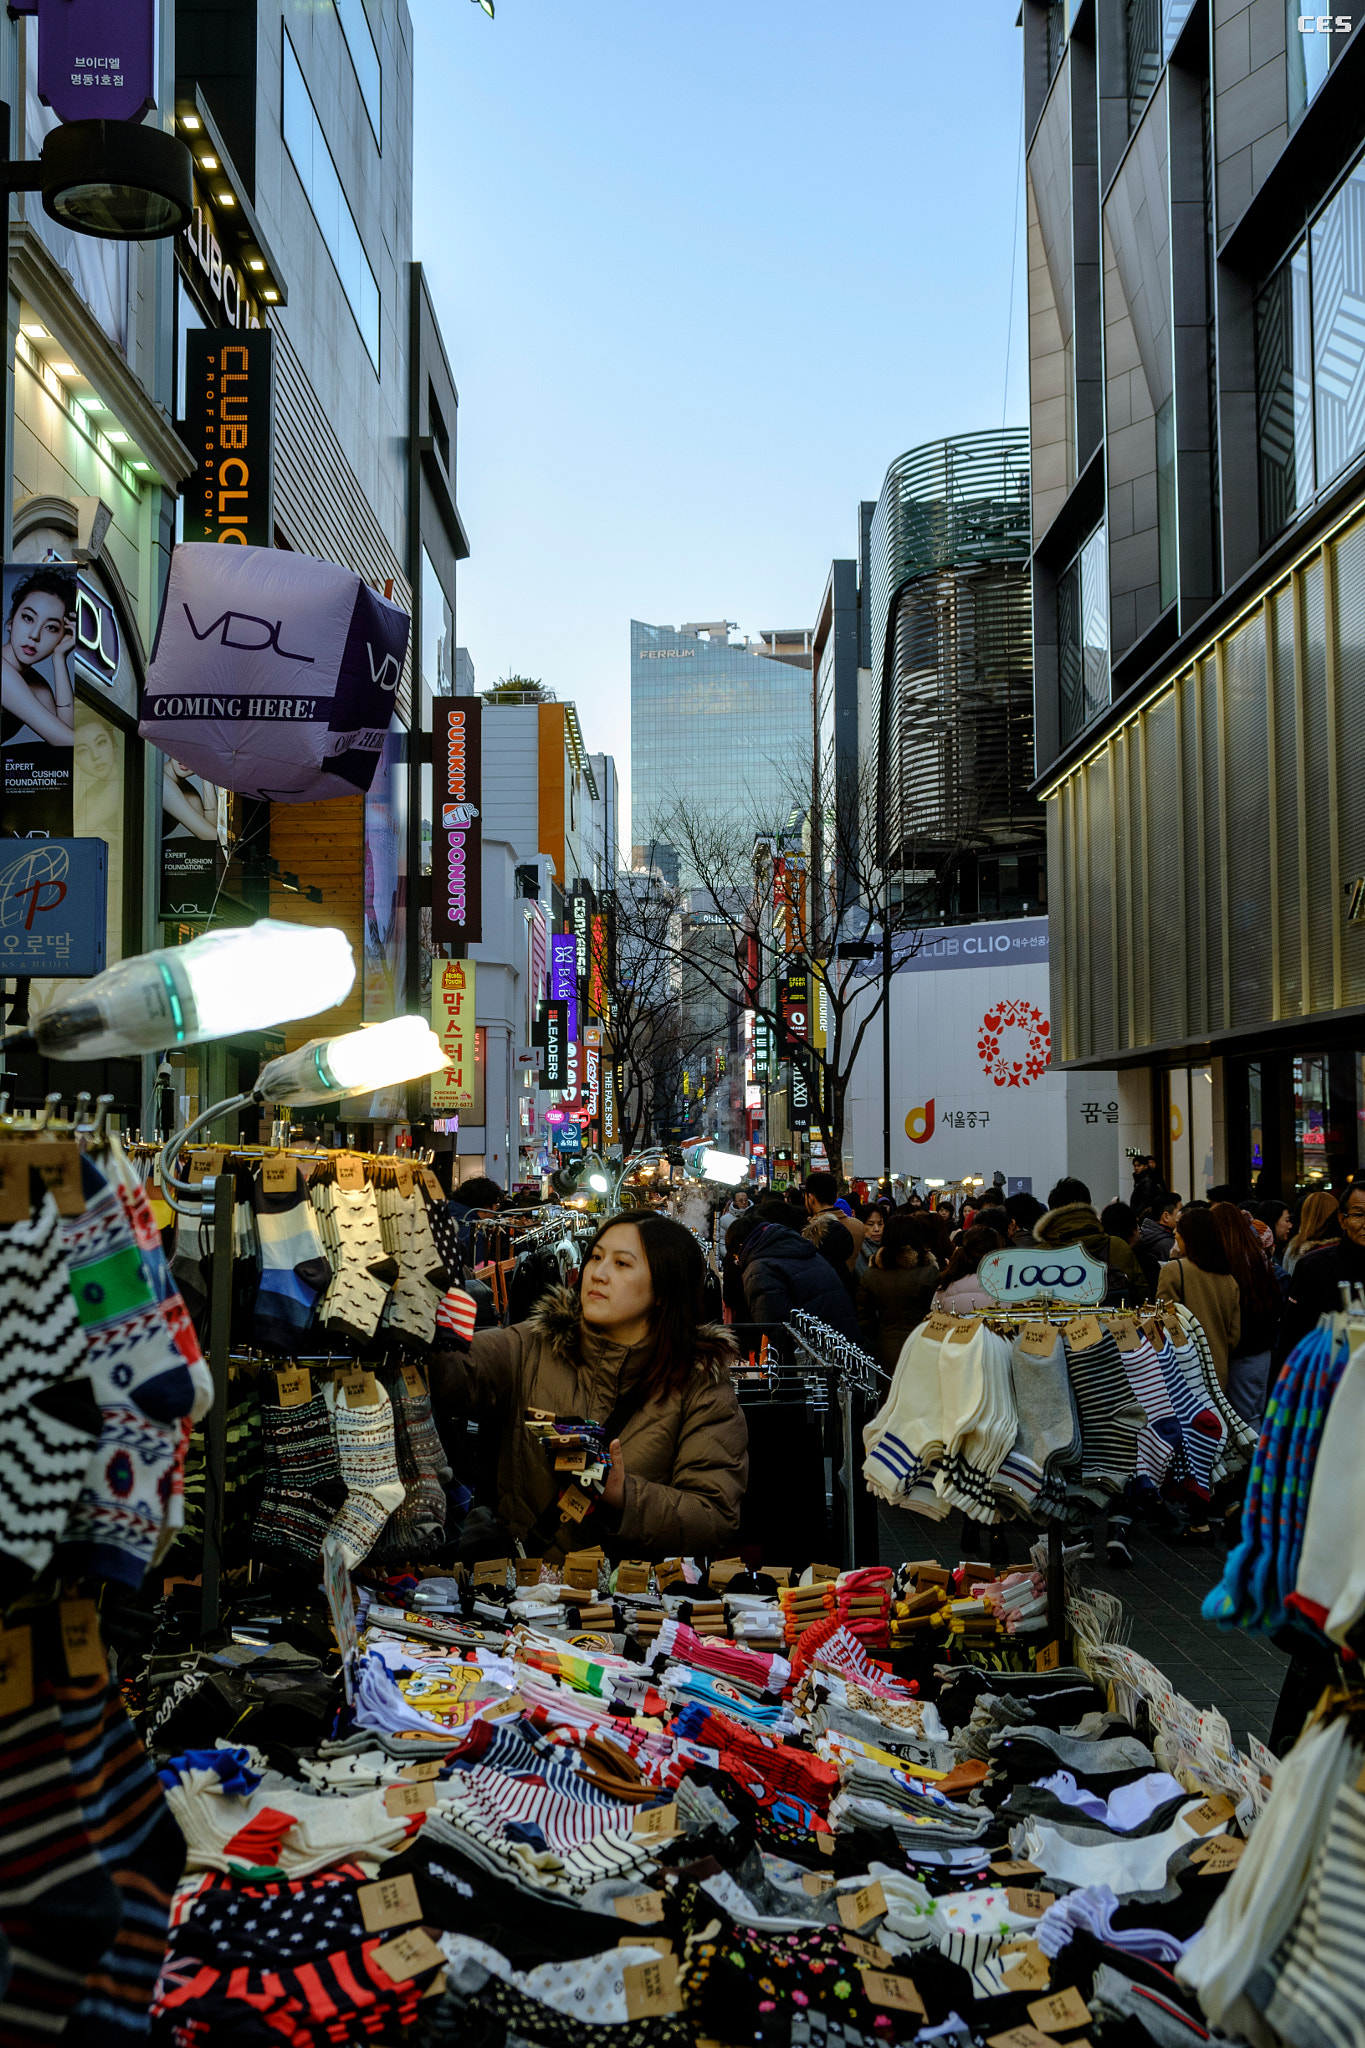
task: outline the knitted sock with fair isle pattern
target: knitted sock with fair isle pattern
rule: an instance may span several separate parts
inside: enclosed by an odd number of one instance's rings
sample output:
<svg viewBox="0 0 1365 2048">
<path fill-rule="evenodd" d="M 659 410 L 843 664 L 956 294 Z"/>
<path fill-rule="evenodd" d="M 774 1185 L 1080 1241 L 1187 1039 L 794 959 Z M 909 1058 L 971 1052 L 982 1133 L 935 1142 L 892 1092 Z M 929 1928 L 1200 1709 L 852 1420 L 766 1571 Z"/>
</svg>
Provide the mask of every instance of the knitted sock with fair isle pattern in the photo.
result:
<svg viewBox="0 0 1365 2048">
<path fill-rule="evenodd" d="M 315 1565 L 332 1520 L 346 1499 L 346 1489 L 338 1463 L 332 1422 L 321 1392 L 296 1408 L 262 1406 L 263 1444 L 266 1473 L 263 1493 L 253 1532 L 253 1550 L 265 1560 L 292 1570 Z"/>
<path fill-rule="evenodd" d="M 348 1494 L 328 1532 L 337 1539 L 349 1569 L 353 1569 L 369 1554 L 389 1518 L 403 1502 L 405 1489 L 397 1467 L 392 1408 L 384 1388 L 376 1382 L 377 1404 L 350 1408 L 347 1393 L 333 1382 L 326 1387 L 325 1396 L 336 1433 L 338 1463 Z"/>
</svg>

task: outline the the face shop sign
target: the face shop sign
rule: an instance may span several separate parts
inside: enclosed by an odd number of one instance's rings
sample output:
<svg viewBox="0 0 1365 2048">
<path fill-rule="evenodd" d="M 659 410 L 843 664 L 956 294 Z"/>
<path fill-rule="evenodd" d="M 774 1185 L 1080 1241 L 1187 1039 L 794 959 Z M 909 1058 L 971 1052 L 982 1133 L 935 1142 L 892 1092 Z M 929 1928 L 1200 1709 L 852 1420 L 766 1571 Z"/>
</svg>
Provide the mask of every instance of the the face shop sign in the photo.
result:
<svg viewBox="0 0 1365 2048">
<path fill-rule="evenodd" d="M 200 199 L 196 199 L 191 220 L 183 232 L 196 268 L 207 287 L 208 295 L 222 307 L 225 323 L 234 328 L 259 329 L 261 322 L 248 297 L 248 286 L 244 275 L 225 258 L 216 233 L 213 215 Z"/>
</svg>

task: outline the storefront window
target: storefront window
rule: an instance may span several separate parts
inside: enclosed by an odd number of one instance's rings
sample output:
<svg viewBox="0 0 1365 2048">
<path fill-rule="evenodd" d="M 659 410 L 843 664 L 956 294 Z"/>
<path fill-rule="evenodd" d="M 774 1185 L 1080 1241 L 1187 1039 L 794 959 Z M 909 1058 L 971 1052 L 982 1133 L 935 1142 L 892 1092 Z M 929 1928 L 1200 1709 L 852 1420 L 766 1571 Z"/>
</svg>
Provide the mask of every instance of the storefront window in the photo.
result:
<svg viewBox="0 0 1365 2048">
<path fill-rule="evenodd" d="M 1206 1199 L 1208 1188 L 1216 1182 L 1213 1139 L 1213 1075 L 1210 1067 L 1173 1068 L 1168 1075 L 1171 1184 L 1185 1199 Z"/>
<path fill-rule="evenodd" d="M 421 623 L 422 723 L 424 731 L 431 729 L 431 698 L 453 693 L 454 613 L 427 550 L 422 547 Z"/>
</svg>

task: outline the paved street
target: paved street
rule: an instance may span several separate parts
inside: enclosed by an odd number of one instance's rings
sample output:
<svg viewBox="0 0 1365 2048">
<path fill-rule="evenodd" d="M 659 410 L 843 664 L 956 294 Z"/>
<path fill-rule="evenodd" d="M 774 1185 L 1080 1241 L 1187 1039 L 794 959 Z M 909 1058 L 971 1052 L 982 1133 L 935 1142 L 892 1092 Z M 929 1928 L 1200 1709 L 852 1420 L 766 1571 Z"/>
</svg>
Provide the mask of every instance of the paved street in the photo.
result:
<svg viewBox="0 0 1365 2048">
<path fill-rule="evenodd" d="M 1199 1707 L 1214 1706 L 1227 1716 L 1236 1743 L 1244 1745 L 1247 1732 L 1267 1741 L 1286 1664 L 1284 1656 L 1262 1638 L 1217 1629 L 1201 1619 L 1201 1599 L 1219 1577 L 1226 1553 L 1222 1546 L 1191 1548 L 1169 1543 L 1153 1531 L 1138 1526 L 1133 1537 L 1134 1565 L 1122 1571 L 1108 1570 L 1099 1544 L 1095 1563 L 1087 1567 L 1096 1585 L 1124 1600 L 1131 1619 L 1131 1644 L 1161 1669 L 1177 1690 Z M 958 1515 L 937 1526 L 883 1505 L 878 1511 L 883 1564 L 933 1556 L 950 1565 L 961 1560 Z M 1024 1531 L 1009 1531 L 1013 1559 L 1022 1564 L 1028 1547 Z"/>
</svg>

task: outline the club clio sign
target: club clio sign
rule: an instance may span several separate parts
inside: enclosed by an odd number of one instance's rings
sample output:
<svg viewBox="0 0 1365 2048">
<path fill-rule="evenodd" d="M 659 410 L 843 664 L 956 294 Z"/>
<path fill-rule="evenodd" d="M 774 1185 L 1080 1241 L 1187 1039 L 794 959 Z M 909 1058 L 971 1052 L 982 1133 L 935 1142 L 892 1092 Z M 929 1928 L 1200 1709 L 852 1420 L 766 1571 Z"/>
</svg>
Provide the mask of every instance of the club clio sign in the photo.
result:
<svg viewBox="0 0 1365 2048">
<path fill-rule="evenodd" d="M 273 338 L 269 330 L 248 331 L 191 329 L 185 335 L 186 364 L 184 437 L 197 456 L 197 473 L 186 485 L 184 497 L 184 540 L 270 547 L 274 538 L 273 491 Z"/>
<path fill-rule="evenodd" d="M 432 903 L 434 942 L 464 946 L 482 940 L 481 700 L 476 696 L 434 697 L 432 705 L 433 824 Z"/>
<path fill-rule="evenodd" d="M 38 14 L 37 86 L 40 99 L 64 122 L 98 119 L 138 122 L 155 106 L 155 0 L 38 0 L 37 6 L 15 10 Z"/>
</svg>

